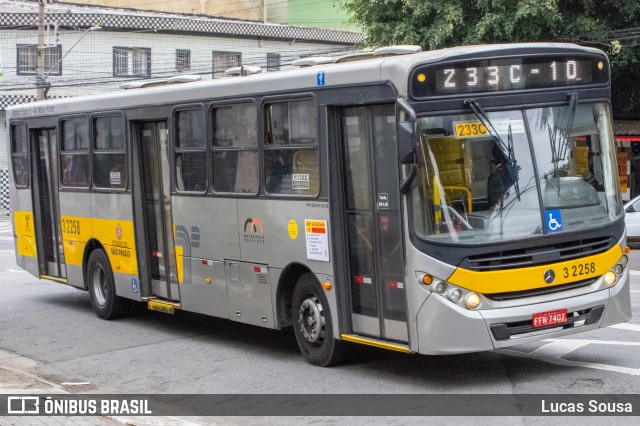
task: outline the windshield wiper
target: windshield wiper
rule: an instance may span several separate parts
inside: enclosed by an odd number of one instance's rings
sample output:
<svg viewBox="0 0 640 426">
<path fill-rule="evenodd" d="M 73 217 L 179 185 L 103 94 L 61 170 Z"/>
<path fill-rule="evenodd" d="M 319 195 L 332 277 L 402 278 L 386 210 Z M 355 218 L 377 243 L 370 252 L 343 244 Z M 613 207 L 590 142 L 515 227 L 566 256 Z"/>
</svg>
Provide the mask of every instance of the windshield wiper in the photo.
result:
<svg viewBox="0 0 640 426">
<path fill-rule="evenodd" d="M 508 141 L 506 145 L 485 112 L 475 99 L 465 99 L 464 104 L 470 108 L 475 116 L 478 118 L 487 129 L 506 161 L 506 170 L 509 178 L 516 192 L 517 199 L 520 200 L 520 193 L 518 181 L 518 172 L 520 168 L 515 158 L 511 125 L 508 126 Z"/>
<path fill-rule="evenodd" d="M 569 140 L 573 125 L 578 103 L 578 92 L 570 92 L 569 110 L 569 114 L 564 134 L 560 131 L 557 126 L 552 130 L 550 125 L 548 125 L 549 134 L 552 153 L 552 161 L 554 169 L 554 175 L 556 179 L 556 190 L 559 196 L 560 192 L 559 165 L 559 161 L 564 161 L 569 147 Z M 560 135 L 562 139 L 558 140 L 558 135 Z"/>
</svg>

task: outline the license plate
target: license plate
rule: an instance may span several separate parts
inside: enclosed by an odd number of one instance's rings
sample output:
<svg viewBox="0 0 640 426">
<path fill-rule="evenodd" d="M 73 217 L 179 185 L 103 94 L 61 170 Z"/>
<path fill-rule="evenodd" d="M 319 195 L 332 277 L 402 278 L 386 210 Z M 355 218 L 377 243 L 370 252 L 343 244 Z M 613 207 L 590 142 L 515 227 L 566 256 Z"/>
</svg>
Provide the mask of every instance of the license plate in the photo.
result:
<svg viewBox="0 0 640 426">
<path fill-rule="evenodd" d="M 567 320 L 567 309 L 562 309 L 560 310 L 550 311 L 546 312 L 536 313 L 533 316 L 532 323 L 533 321 L 533 327 L 539 327 L 557 324 L 565 323 Z"/>
</svg>

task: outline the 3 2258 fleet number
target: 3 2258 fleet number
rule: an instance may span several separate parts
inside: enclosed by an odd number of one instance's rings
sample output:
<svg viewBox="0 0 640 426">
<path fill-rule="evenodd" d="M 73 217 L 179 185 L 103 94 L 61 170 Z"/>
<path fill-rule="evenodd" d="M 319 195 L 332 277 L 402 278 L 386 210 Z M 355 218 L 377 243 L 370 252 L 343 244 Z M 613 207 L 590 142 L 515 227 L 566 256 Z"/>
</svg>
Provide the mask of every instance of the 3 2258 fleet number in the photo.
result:
<svg viewBox="0 0 640 426">
<path fill-rule="evenodd" d="M 575 277 L 592 274 L 596 273 L 596 267 L 594 261 L 589 263 L 581 264 L 571 266 L 570 268 L 568 267 L 563 268 L 563 278 Z"/>
</svg>

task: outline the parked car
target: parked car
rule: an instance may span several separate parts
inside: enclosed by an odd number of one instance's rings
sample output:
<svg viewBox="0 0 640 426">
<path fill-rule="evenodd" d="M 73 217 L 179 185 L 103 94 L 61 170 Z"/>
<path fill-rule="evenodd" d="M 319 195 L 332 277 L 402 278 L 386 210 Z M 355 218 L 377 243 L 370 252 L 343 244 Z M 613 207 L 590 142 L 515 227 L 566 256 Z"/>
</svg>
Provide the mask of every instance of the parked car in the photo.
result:
<svg viewBox="0 0 640 426">
<path fill-rule="evenodd" d="M 634 243 L 636 246 L 640 241 L 640 196 L 637 196 L 624 205 L 625 211 L 625 222 L 627 230 L 627 240 L 628 244 Z"/>
</svg>

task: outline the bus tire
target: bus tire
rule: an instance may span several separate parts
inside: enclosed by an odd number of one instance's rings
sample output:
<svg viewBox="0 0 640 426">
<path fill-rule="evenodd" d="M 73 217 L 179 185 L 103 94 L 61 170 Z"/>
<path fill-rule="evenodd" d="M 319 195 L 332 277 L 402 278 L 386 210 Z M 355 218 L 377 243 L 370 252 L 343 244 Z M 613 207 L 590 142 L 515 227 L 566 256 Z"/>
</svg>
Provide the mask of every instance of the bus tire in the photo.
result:
<svg viewBox="0 0 640 426">
<path fill-rule="evenodd" d="M 343 359 L 345 350 L 343 342 L 334 338 L 333 333 L 333 327 L 329 305 L 325 295 L 314 275 L 310 273 L 305 273 L 298 279 L 293 292 L 292 303 L 292 322 L 297 343 L 304 358 L 307 362 L 313 365 L 325 367 L 337 364 Z"/>
<path fill-rule="evenodd" d="M 97 249 L 92 251 L 89 257 L 87 265 L 87 286 L 89 291 L 91 304 L 94 311 L 98 317 L 107 320 L 115 319 L 121 317 L 124 313 L 128 311 L 130 304 L 128 300 L 116 295 L 114 278 L 111 266 L 108 258 L 105 252 L 101 249 Z"/>
</svg>

